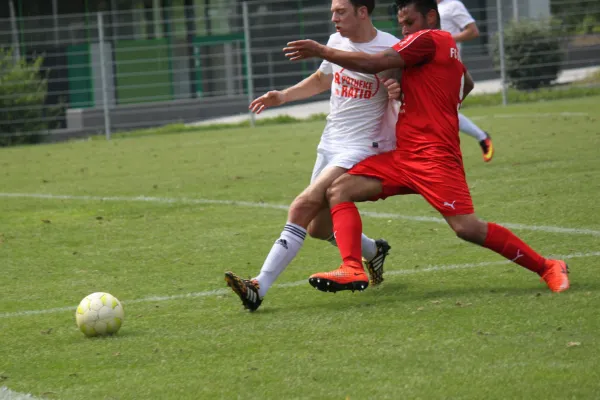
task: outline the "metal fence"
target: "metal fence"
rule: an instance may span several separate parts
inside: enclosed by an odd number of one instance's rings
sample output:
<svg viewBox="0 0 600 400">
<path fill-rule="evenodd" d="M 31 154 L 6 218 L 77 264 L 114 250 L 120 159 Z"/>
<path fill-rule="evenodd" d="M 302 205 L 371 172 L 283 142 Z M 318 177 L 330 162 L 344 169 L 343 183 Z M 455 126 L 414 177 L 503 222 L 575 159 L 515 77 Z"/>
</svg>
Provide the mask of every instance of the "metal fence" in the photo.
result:
<svg viewBox="0 0 600 400">
<path fill-rule="evenodd" d="M 222 1 L 212 9 L 197 7 L 142 8 L 125 11 L 100 11 L 92 13 L 19 18 L 11 6 L 11 18 L 1 21 L 0 44 L 4 49 L 0 59 L 0 140 L 33 134 L 78 136 L 103 133 L 109 138 L 113 132 L 176 123 L 190 123 L 227 115 L 244 113 L 251 98 L 270 90 L 291 86 L 318 69 L 320 59 L 291 64 L 280 51 L 289 40 L 309 37 L 324 44 L 334 29 L 330 21 L 329 2 L 304 0 L 263 0 L 244 2 Z M 479 38 L 462 46 L 462 57 L 477 82 L 483 82 L 493 91 L 503 91 L 506 104 L 506 89 L 521 79 L 531 79 L 531 73 L 521 78 L 510 75 L 515 69 L 528 70 L 538 77 L 552 65 L 563 71 L 559 83 L 581 77 L 579 68 L 600 66 L 600 0 L 555 0 L 551 1 L 481 0 L 483 6 L 470 8 L 481 33 Z M 547 38 L 527 37 L 527 61 L 515 66 L 505 48 L 512 28 L 529 24 L 533 20 L 551 27 Z M 372 17 L 377 28 L 400 36 L 392 1 L 379 3 Z M 558 40 L 558 48 L 543 45 Z M 556 74 L 551 74 L 550 79 L 555 83 Z"/>
</svg>

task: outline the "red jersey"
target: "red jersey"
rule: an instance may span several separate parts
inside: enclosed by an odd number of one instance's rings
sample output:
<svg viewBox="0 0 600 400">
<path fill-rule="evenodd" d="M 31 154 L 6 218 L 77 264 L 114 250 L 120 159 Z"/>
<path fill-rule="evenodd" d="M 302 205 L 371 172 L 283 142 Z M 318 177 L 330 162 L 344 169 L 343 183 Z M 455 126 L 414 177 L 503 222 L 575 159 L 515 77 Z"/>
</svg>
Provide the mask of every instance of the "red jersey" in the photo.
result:
<svg viewBox="0 0 600 400">
<path fill-rule="evenodd" d="M 460 59 L 456 43 L 449 32 L 438 30 L 422 30 L 406 37 L 393 47 L 402 57 L 406 65 L 403 73 L 401 85 L 403 96 L 402 105 L 396 128 L 397 150 L 405 153 L 410 157 L 451 157 L 462 161 L 459 136 L 458 110 L 462 101 L 466 70 Z"/>
</svg>

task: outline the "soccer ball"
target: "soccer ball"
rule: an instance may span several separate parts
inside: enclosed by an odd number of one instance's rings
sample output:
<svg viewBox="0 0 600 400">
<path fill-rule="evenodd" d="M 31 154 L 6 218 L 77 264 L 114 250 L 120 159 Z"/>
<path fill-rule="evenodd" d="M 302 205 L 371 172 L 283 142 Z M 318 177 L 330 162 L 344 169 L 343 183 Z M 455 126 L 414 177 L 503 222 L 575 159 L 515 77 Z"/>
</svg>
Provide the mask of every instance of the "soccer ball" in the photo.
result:
<svg viewBox="0 0 600 400">
<path fill-rule="evenodd" d="M 117 298 L 108 293 L 100 292 L 96 292 L 85 297 L 80 303 L 76 311 L 76 322 L 79 329 L 88 337 L 111 335 L 116 333 L 120 328 L 124 319 L 124 311 L 122 306 Z"/>
</svg>

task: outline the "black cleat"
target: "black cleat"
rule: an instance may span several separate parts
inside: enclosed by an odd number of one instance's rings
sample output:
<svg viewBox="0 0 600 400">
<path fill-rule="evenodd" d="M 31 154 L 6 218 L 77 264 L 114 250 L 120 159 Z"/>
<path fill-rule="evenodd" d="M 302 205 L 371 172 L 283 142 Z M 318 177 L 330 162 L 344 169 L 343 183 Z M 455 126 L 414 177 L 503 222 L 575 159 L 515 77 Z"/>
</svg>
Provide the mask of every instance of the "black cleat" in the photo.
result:
<svg viewBox="0 0 600 400">
<path fill-rule="evenodd" d="M 377 254 L 372 260 L 368 261 L 363 258 L 363 262 L 369 274 L 371 286 L 376 286 L 380 284 L 384 281 L 383 275 L 384 271 L 384 263 L 387 256 L 391 247 L 385 239 L 379 239 L 375 241 L 377 248 Z"/>
<path fill-rule="evenodd" d="M 486 131 L 487 138 L 479 142 L 483 155 L 483 158 L 485 162 L 490 162 L 492 159 L 494 155 L 494 147 L 490 136 Z"/>
<path fill-rule="evenodd" d="M 247 309 L 251 312 L 256 311 L 262 303 L 262 299 L 259 295 L 258 288 L 259 290 L 259 283 L 255 280 L 242 279 L 232 272 L 225 272 L 225 280 L 230 288 L 236 293 L 243 303 L 245 309 Z"/>
</svg>

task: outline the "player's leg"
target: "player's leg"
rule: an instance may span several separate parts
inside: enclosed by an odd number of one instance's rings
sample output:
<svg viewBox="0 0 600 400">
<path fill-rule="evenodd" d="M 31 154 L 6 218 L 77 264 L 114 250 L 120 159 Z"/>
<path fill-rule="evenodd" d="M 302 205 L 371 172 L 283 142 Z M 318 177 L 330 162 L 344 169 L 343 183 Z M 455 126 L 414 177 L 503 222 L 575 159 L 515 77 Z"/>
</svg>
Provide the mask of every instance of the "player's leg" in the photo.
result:
<svg viewBox="0 0 600 400">
<path fill-rule="evenodd" d="M 313 274 L 309 279 L 310 284 L 321 291 L 334 292 L 341 290 L 365 290 L 369 284 L 369 279 L 363 268 L 361 255 L 362 251 L 361 243 L 362 221 L 354 201 L 365 201 L 375 197 L 382 192 L 382 185 L 380 180 L 361 176 L 345 174 L 335 182 L 327 192 L 327 197 L 330 202 L 331 213 L 335 238 L 342 258 L 342 266 L 335 271 L 323 273 Z"/>
<path fill-rule="evenodd" d="M 373 240 L 363 233 L 361 233 L 361 241 L 362 257 L 369 274 L 372 285 L 377 285 L 383 282 L 384 262 L 391 248 L 385 239 Z M 319 154 L 325 156 L 327 160 L 327 167 L 339 167 L 347 170 L 364 160 L 372 156 L 374 152 L 379 151 L 372 148 L 360 147 L 362 148 L 345 148 L 335 151 L 329 151 L 323 148 L 319 148 Z M 313 218 L 308 227 L 308 233 L 313 237 L 328 241 L 331 245 L 338 246 L 333 233 L 331 215 L 328 207 L 320 211 L 315 218 Z M 314 169 L 313 176 L 318 175 L 318 169 Z"/>
<path fill-rule="evenodd" d="M 478 142 L 482 150 L 483 154 L 484 161 L 488 162 L 492 160 L 494 153 L 494 149 L 493 144 L 491 138 L 488 133 L 484 131 L 464 115 L 459 113 L 459 130 L 466 134 L 475 138 Z"/>
<path fill-rule="evenodd" d="M 259 295 L 263 297 L 277 278 L 295 257 L 304 243 L 308 226 L 321 211 L 328 208 L 325 197 L 327 188 L 340 176 L 344 174 L 346 170 L 338 167 L 331 167 L 324 170 L 315 181 L 304 190 L 292 203 L 288 212 L 288 220 L 279 238 L 275 242 L 262 267 L 259 275 L 255 278 L 260 286 Z"/>
<path fill-rule="evenodd" d="M 384 264 L 391 248 L 388 242 L 384 239 L 379 239 L 375 240 L 368 237 L 366 234 L 362 233 L 361 238 L 361 246 L 362 260 L 369 274 L 370 280 L 370 284 L 375 286 L 381 284 L 384 280 Z M 311 237 L 325 240 L 337 248 L 337 242 L 333 233 L 333 224 L 329 208 L 328 207 L 321 210 L 317 216 L 312 220 L 308 227 L 308 232 Z"/>
<path fill-rule="evenodd" d="M 327 198 L 330 208 L 330 214 L 332 219 L 333 229 L 337 245 L 343 255 L 343 260 L 345 264 L 352 265 L 362 269 L 361 257 L 363 241 L 361 237 L 362 229 L 362 222 L 357 208 L 354 202 L 363 202 L 374 198 L 380 195 L 383 190 L 383 185 L 380 179 L 357 175 L 345 174 L 334 182 L 334 183 L 327 191 Z"/>
<path fill-rule="evenodd" d="M 469 189 L 461 166 L 442 163 L 428 163 L 427 170 L 433 173 L 435 179 L 425 178 L 415 175 L 410 178 L 420 194 L 435 208 L 442 214 L 457 236 L 466 241 L 483 246 L 543 277 L 550 289 L 556 292 L 566 290 L 569 285 L 566 273 L 566 265 L 563 261 L 548 260 L 543 257 L 510 231 L 502 226 L 480 220 L 475 214 Z"/>
<path fill-rule="evenodd" d="M 546 282 L 549 288 L 556 293 L 569 289 L 568 268 L 565 262 L 561 260 L 552 260 L 544 258 L 521 239 L 509 230 L 497 224 L 483 221 L 477 218 L 475 214 L 465 215 L 444 216 L 451 227 L 461 239 L 483 246 L 495 252 L 525 268 L 541 276 Z"/>
<path fill-rule="evenodd" d="M 361 262 L 361 241 L 362 223 L 360 215 L 354 203 L 380 198 L 399 193 L 401 177 L 398 177 L 394 165 L 394 154 L 390 152 L 371 157 L 361 162 L 351 169 L 348 173 L 337 179 L 327 191 L 327 198 L 330 208 L 336 240 L 342 259 L 342 266 L 334 271 L 314 274 L 309 279 L 309 283 L 319 290 L 334 292 L 340 290 L 364 290 L 369 284 Z"/>
<path fill-rule="evenodd" d="M 243 279 L 232 272 L 226 272 L 225 277 L 226 282 L 240 298 L 245 308 L 254 311 L 261 305 L 262 299 L 278 277 L 296 256 L 303 245 L 307 233 L 306 228 L 312 220 L 323 209 L 328 207 L 325 198 L 326 191 L 335 179 L 345 173 L 346 169 L 335 167 L 322 169 L 328 160 L 320 153 L 316 162 L 313 182 L 293 201 L 288 211 L 288 220 L 279 237 L 274 243 L 261 268 L 259 275 L 249 280 Z"/>
</svg>

